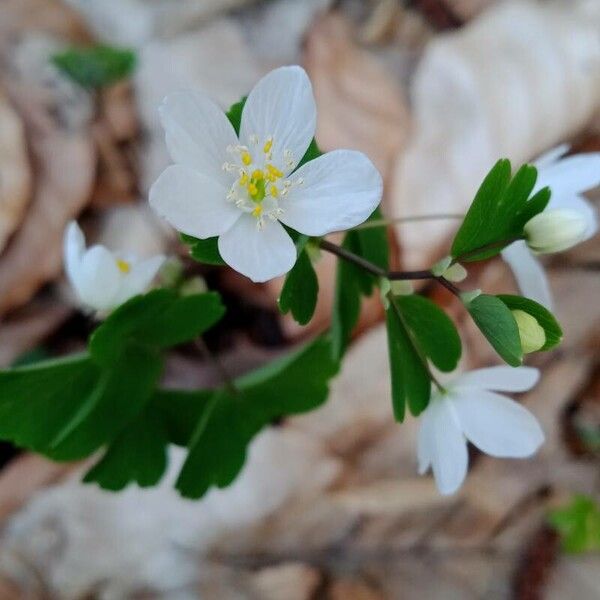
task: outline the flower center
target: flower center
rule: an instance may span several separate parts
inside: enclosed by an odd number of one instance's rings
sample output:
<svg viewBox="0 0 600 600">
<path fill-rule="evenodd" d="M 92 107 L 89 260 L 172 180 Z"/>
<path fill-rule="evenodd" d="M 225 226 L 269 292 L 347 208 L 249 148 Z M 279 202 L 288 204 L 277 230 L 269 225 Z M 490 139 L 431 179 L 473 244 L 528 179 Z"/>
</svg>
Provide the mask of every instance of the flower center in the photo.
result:
<svg viewBox="0 0 600 600">
<path fill-rule="evenodd" d="M 122 259 L 116 259 L 116 262 L 117 266 L 121 273 L 126 274 L 127 274 L 131 271 L 131 267 L 130 263 Z"/>
<path fill-rule="evenodd" d="M 261 141 L 257 135 L 251 135 L 250 140 L 251 147 L 240 145 L 227 147 L 227 151 L 233 156 L 234 161 L 223 163 L 223 170 L 235 174 L 236 178 L 226 198 L 235 203 L 237 207 L 255 217 L 259 228 L 263 228 L 265 216 L 276 221 L 282 213 L 278 200 L 287 194 L 289 189 L 294 185 L 300 185 L 303 181 L 299 178 L 293 181 L 285 177 L 284 172 L 274 163 L 273 156 L 274 140 L 272 135 Z M 288 173 L 296 166 L 291 151 L 285 149 L 282 154 Z"/>
</svg>

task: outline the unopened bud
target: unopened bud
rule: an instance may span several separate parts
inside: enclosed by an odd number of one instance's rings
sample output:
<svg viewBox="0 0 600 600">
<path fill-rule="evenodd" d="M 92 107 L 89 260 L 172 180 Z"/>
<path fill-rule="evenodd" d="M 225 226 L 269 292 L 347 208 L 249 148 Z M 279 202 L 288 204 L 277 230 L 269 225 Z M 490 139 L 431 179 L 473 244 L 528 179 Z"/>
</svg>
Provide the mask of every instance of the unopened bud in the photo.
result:
<svg viewBox="0 0 600 600">
<path fill-rule="evenodd" d="M 464 304 L 468 305 L 469 304 L 483 293 L 481 289 L 476 289 L 474 290 L 467 291 L 460 293 L 460 297 Z"/>
<path fill-rule="evenodd" d="M 573 246 L 584 239 L 588 224 L 584 215 L 577 211 L 569 209 L 555 209 L 541 212 L 526 223 L 524 229 L 528 246 L 536 253 L 544 254 L 562 251 Z"/>
<path fill-rule="evenodd" d="M 460 263 L 456 263 L 451 266 L 444 272 L 442 276 L 449 281 L 458 283 L 463 281 L 468 275 L 467 271 Z"/>
<path fill-rule="evenodd" d="M 519 309 L 511 311 L 517 324 L 523 353 L 531 353 L 539 350 L 546 344 L 546 336 L 545 331 L 534 317 L 528 313 Z"/>
</svg>

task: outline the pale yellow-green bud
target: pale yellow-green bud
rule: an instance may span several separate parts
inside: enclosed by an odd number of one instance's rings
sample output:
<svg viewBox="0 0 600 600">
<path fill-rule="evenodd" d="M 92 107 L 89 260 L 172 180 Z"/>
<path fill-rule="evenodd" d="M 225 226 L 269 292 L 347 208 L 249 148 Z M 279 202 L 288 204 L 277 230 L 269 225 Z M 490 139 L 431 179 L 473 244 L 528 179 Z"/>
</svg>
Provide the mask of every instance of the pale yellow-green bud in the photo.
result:
<svg viewBox="0 0 600 600">
<path fill-rule="evenodd" d="M 532 218 L 525 224 L 524 229 L 528 246 L 535 252 L 541 254 L 552 253 L 565 250 L 577 244 L 584 238 L 588 225 L 584 215 L 577 211 L 569 209 L 555 209 L 542 212 Z"/>
<path fill-rule="evenodd" d="M 523 353 L 527 354 L 533 352 L 540 350 L 546 342 L 546 335 L 544 330 L 533 316 L 521 310 L 516 309 L 512 311 L 513 316 L 517 324 Z"/>
<path fill-rule="evenodd" d="M 457 283 L 465 280 L 468 274 L 466 269 L 459 263 L 455 263 L 448 268 L 443 274 L 443 277 L 449 281 Z"/>
</svg>

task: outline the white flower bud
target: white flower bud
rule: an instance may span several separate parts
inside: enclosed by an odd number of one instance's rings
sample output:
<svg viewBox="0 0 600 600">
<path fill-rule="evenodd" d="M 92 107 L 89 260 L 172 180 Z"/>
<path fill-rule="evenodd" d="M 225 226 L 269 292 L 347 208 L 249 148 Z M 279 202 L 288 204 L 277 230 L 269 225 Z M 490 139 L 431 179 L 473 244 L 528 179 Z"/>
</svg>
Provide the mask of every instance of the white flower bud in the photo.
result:
<svg viewBox="0 0 600 600">
<path fill-rule="evenodd" d="M 569 209 L 556 209 L 541 212 L 526 223 L 524 229 L 528 246 L 535 252 L 542 254 L 558 252 L 568 249 L 584 239 L 588 225 L 585 216 L 577 211 Z"/>
<path fill-rule="evenodd" d="M 525 354 L 538 351 L 543 347 L 546 342 L 546 336 L 545 331 L 534 317 L 524 311 L 516 309 L 511 312 L 517 324 L 523 353 Z"/>
<path fill-rule="evenodd" d="M 467 271 L 464 266 L 459 263 L 455 263 L 448 268 L 443 274 L 443 277 L 449 281 L 457 283 L 464 281 L 468 275 Z"/>
</svg>

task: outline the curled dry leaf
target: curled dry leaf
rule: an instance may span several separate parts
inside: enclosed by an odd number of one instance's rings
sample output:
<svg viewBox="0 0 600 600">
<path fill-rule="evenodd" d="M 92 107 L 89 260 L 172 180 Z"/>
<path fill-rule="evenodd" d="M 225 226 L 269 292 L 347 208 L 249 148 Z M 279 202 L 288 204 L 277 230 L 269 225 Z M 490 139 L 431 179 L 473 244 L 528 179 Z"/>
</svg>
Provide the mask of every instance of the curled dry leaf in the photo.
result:
<svg viewBox="0 0 600 600">
<path fill-rule="evenodd" d="M 5 85 L 25 124 L 35 171 L 35 182 L 32 202 L 25 219 L 3 254 L 0 263 L 0 315 L 28 301 L 43 284 L 53 279 L 60 273 L 62 265 L 62 236 L 67 222 L 77 216 L 89 200 L 94 180 L 96 157 L 94 145 L 89 131 L 93 110 L 90 96 L 60 75 L 48 61 L 48 57 L 56 48 L 59 43 L 42 35 L 31 33 L 12 46 L 5 58 L 10 64 Z"/>
<path fill-rule="evenodd" d="M 4 247 L 8 239 L 20 222 L 23 216 L 30 197 L 31 183 L 31 170 L 28 157 L 24 129 L 21 119 L 13 109 L 5 95 L 0 90 L 0 253 Z"/>
</svg>

